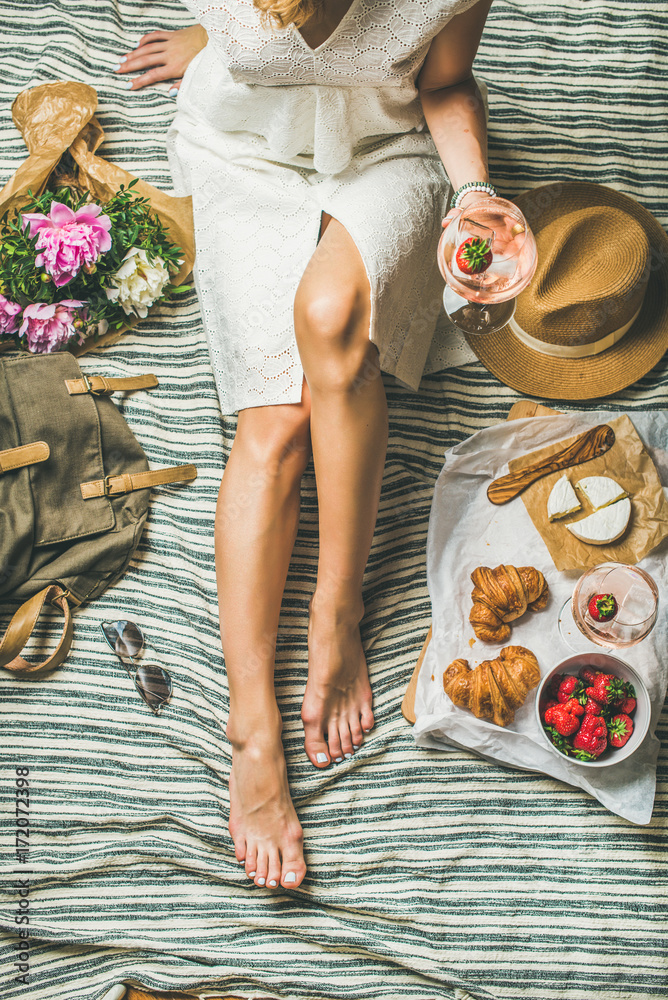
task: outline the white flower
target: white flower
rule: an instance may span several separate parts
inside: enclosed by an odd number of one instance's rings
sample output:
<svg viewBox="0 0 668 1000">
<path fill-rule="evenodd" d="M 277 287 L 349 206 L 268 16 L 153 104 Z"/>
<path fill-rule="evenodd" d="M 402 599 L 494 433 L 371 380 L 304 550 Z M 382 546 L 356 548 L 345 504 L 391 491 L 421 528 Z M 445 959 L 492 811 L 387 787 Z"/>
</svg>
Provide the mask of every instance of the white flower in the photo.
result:
<svg viewBox="0 0 668 1000">
<path fill-rule="evenodd" d="M 149 309 L 162 295 L 163 291 L 169 280 L 169 273 L 162 260 L 156 257 L 153 262 L 149 261 L 145 250 L 133 247 L 125 256 L 123 262 L 116 273 L 111 277 L 114 287 L 106 289 L 107 297 L 120 305 L 126 314 L 135 314 L 142 318 L 146 317 Z"/>
</svg>

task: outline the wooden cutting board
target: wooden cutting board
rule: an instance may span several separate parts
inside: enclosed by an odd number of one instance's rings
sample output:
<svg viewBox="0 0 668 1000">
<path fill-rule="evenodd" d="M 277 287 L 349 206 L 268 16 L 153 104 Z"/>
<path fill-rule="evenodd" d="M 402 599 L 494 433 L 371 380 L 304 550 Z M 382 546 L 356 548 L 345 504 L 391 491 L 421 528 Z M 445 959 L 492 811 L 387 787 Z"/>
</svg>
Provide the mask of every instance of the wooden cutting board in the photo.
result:
<svg viewBox="0 0 668 1000">
<path fill-rule="evenodd" d="M 430 626 L 415 667 L 404 696 L 401 707 L 402 714 L 412 726 L 416 720 L 414 706 L 417 683 L 420 670 L 433 631 Z M 559 412 L 533 401 L 521 399 L 512 406 L 507 418 L 509 420 L 548 415 Z"/>
</svg>

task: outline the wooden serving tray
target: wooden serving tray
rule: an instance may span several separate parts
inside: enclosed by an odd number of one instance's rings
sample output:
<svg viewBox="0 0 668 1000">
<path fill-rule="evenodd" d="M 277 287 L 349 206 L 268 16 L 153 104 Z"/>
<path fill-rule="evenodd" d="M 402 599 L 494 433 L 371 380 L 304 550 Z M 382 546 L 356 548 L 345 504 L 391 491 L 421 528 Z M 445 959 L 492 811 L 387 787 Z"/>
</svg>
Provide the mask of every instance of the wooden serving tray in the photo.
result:
<svg viewBox="0 0 668 1000">
<path fill-rule="evenodd" d="M 407 687 L 401 706 L 402 715 L 413 725 L 416 720 L 414 706 L 417 683 L 420 670 L 433 631 L 430 626 L 411 678 Z M 509 420 L 519 419 L 536 416 L 550 415 L 559 412 L 533 401 L 521 399 L 512 406 L 507 418 Z"/>
</svg>

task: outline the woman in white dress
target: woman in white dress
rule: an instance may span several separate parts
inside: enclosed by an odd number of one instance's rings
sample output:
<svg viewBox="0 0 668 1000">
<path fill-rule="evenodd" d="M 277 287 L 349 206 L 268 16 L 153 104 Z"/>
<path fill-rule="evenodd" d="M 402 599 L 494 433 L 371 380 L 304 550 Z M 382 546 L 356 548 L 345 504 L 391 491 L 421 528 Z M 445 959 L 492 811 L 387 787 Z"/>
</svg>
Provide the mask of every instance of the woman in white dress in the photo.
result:
<svg viewBox="0 0 668 1000">
<path fill-rule="evenodd" d="M 275 644 L 284 587 L 298 524 L 300 480 L 312 454 L 319 502 L 319 563 L 308 628 L 309 668 L 302 710 L 306 753 L 315 767 L 324 768 L 354 753 L 373 726 L 372 695 L 360 633 L 363 576 L 374 532 L 389 428 L 381 368 L 417 390 L 439 314 L 442 285 L 434 258 L 449 186 L 488 185 L 485 109 L 471 69 L 492 0 L 183 0 L 201 23 L 179 32 L 152 32 L 117 68 L 133 77 L 131 88 L 184 75 L 167 144 L 177 192 L 193 195 L 197 256 L 195 277 L 223 414 L 239 412 L 237 432 L 218 495 L 215 541 L 221 636 L 231 696 L 227 734 L 233 746 L 229 825 L 237 856 L 256 885 L 297 887 L 305 876 L 302 831 L 290 797 L 281 738 L 282 723 L 274 691 Z M 458 207 L 484 195 L 484 190 L 464 190 Z"/>
</svg>

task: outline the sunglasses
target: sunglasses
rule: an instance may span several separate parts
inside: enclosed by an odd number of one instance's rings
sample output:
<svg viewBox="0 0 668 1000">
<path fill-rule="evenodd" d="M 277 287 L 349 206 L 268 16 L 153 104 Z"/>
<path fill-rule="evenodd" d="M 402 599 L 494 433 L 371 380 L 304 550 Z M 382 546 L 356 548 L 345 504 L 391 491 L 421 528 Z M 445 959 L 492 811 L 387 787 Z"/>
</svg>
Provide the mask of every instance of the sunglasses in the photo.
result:
<svg viewBox="0 0 668 1000">
<path fill-rule="evenodd" d="M 107 642 L 126 668 L 140 695 L 153 712 L 158 715 L 162 707 L 172 695 L 172 681 L 170 675 L 160 666 L 154 664 L 134 663 L 135 659 L 140 656 L 144 648 L 144 637 L 142 631 L 135 623 L 126 620 L 101 623 L 101 628 Z"/>
</svg>

